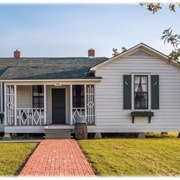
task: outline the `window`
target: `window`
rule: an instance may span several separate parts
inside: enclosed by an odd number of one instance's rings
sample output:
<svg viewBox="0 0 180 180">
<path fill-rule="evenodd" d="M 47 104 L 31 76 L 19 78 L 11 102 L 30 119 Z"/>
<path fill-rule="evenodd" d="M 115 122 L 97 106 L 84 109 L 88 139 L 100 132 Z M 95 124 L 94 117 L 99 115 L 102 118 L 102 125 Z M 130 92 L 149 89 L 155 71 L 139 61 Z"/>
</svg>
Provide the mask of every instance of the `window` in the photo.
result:
<svg viewBox="0 0 180 180">
<path fill-rule="evenodd" d="M 148 109 L 148 76 L 146 75 L 135 75 L 134 78 L 134 109 Z"/>
<path fill-rule="evenodd" d="M 159 109 L 159 75 L 140 75 L 134 74 L 136 75 L 123 75 L 123 109 L 141 110 L 142 109 L 148 110 L 153 109 Z"/>
<path fill-rule="evenodd" d="M 37 85 L 33 86 L 33 108 L 44 108 L 44 87 L 41 85 Z"/>
<path fill-rule="evenodd" d="M 84 98 L 84 85 L 73 85 L 73 107 L 80 108 L 85 107 Z"/>
</svg>

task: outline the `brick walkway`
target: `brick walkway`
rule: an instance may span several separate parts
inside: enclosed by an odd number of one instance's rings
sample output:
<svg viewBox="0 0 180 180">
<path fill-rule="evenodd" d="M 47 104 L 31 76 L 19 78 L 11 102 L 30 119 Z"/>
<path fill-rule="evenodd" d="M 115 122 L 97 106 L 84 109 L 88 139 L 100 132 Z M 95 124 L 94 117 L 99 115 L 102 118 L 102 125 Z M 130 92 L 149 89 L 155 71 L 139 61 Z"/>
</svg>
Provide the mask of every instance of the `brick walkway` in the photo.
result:
<svg viewBox="0 0 180 180">
<path fill-rule="evenodd" d="M 24 167 L 19 175 L 20 176 L 95 176 L 93 172 L 91 167 L 85 157 L 75 140 L 69 139 L 71 140 L 43 140 L 38 146 Z"/>
</svg>

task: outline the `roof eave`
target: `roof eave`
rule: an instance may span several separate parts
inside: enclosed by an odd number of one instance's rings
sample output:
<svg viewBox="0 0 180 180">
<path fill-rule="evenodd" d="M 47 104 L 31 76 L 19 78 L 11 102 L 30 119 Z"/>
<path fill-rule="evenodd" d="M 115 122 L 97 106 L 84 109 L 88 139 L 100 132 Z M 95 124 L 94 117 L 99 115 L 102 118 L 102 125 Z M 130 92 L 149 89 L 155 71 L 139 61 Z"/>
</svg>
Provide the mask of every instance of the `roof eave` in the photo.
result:
<svg viewBox="0 0 180 180">
<path fill-rule="evenodd" d="M 0 82 L 99 82 L 103 79 L 100 77 L 96 78 L 88 79 L 18 79 L 12 80 L 14 79 L 10 80 L 0 80 Z"/>
</svg>

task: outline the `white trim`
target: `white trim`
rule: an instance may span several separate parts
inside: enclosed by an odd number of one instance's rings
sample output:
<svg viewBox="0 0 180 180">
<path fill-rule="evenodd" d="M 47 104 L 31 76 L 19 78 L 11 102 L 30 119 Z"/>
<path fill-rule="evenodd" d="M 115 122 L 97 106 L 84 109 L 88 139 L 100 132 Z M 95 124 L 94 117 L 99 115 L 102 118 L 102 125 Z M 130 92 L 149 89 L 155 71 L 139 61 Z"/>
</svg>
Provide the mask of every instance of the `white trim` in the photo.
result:
<svg viewBox="0 0 180 180">
<path fill-rule="evenodd" d="M 87 85 L 84 85 L 84 99 L 85 103 L 84 101 L 85 107 L 85 117 L 87 120 L 87 97 L 86 93 L 87 95 L 86 89 Z"/>
<path fill-rule="evenodd" d="M 131 103 L 131 110 L 134 111 L 150 111 L 151 109 L 151 73 L 147 73 L 143 72 L 144 73 L 137 72 L 133 72 L 135 73 L 131 73 L 131 94 L 132 98 Z M 144 75 L 148 76 L 148 109 L 134 109 L 134 76 L 136 75 Z"/>
<path fill-rule="evenodd" d="M 47 97 L 46 99 L 47 95 L 46 90 L 46 85 L 44 85 L 44 123 L 45 125 L 47 121 L 46 116 L 47 118 L 46 114 L 47 110 L 47 105 L 46 101 Z"/>
<path fill-rule="evenodd" d="M 15 114 L 14 117 L 15 115 L 14 119 L 15 117 L 14 122 L 15 120 L 14 124 L 16 127 L 17 125 L 17 85 L 14 85 L 14 111 Z"/>
<path fill-rule="evenodd" d="M 28 82 L 41 83 L 45 82 L 45 84 L 50 82 L 52 84 L 47 84 L 50 85 L 55 85 L 55 83 L 61 83 L 61 85 L 68 85 L 70 84 L 66 82 L 74 82 L 79 83 L 84 82 L 82 83 L 86 82 L 84 83 L 93 82 L 99 82 L 103 79 L 38 79 L 36 80 L 0 80 L 0 82 L 12 82 L 10 83 L 19 82 L 19 83 L 26 82 L 24 83 Z"/>
<path fill-rule="evenodd" d="M 44 108 L 17 108 L 17 116 L 18 124 L 19 126 L 24 125 L 32 126 L 33 125 L 44 125 Z M 25 119 L 23 118 L 24 114 L 26 116 Z"/>
<path fill-rule="evenodd" d="M 131 110 L 134 111 L 134 74 L 131 74 L 131 98 L 132 96 L 131 105 Z"/>
<path fill-rule="evenodd" d="M 45 124 L 44 129 L 46 130 L 50 129 L 49 130 L 53 129 L 57 129 L 55 130 L 60 129 L 74 129 L 74 125 L 46 125 Z"/>
<path fill-rule="evenodd" d="M 7 86 L 8 85 L 4 84 L 4 123 L 5 127 L 7 124 L 6 111 L 6 90 Z"/>
<path fill-rule="evenodd" d="M 73 124 L 72 119 L 72 83 L 70 86 L 70 125 L 72 125 Z"/>
<path fill-rule="evenodd" d="M 35 126 L 37 125 L 31 126 L 24 125 L 22 126 L 5 126 L 4 128 L 4 132 L 7 133 L 45 133 L 44 127 L 43 125 L 39 126 L 40 125 Z"/>
<path fill-rule="evenodd" d="M 0 104 L 1 102 L 1 107 L 0 111 L 3 112 L 3 83 L 1 81 L 0 85 L 1 89 L 0 87 L 1 94 L 0 92 L 1 99 L 0 97 L 1 101 Z"/>
<path fill-rule="evenodd" d="M 151 73 L 149 73 L 148 76 L 148 110 L 151 110 Z"/>
</svg>

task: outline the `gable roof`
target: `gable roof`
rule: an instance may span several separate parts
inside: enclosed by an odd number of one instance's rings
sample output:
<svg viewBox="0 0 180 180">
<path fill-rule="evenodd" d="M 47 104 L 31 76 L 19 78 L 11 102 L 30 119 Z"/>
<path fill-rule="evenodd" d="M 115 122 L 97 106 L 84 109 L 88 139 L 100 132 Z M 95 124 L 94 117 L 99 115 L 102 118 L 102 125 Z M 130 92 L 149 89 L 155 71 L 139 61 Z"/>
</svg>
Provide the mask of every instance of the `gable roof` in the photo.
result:
<svg viewBox="0 0 180 180">
<path fill-rule="evenodd" d="M 0 80 L 23 80 L 28 79 L 26 80 L 49 79 L 98 79 L 98 77 L 93 76 L 88 73 L 90 68 L 95 66 L 107 60 L 108 60 L 108 58 L 102 57 L 97 57 L 89 59 L 88 57 L 71 57 L 67 58 L 0 58 Z"/>
<path fill-rule="evenodd" d="M 127 50 L 113 57 L 106 61 L 102 62 L 102 63 L 95 66 L 90 69 L 90 73 L 91 71 L 92 73 L 98 68 L 104 65 L 117 59 L 118 58 L 122 58 L 120 57 L 126 56 L 132 53 L 137 51 L 138 50 L 145 50 L 154 54 L 165 60 L 168 60 L 168 56 L 167 56 L 159 51 L 158 51 L 151 47 L 143 43 L 141 43 L 137 45 L 132 47 L 133 48 L 130 48 Z"/>
</svg>

